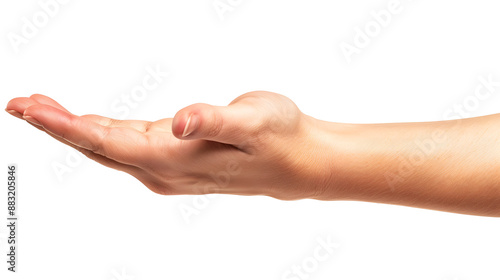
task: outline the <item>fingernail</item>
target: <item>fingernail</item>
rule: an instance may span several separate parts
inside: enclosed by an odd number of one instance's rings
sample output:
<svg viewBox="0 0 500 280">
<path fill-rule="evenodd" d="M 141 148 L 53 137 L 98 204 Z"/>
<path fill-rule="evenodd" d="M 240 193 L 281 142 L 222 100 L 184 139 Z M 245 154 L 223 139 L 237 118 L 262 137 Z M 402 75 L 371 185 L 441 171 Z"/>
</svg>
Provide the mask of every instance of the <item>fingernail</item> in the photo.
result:
<svg viewBox="0 0 500 280">
<path fill-rule="evenodd" d="M 41 123 L 34 118 L 28 115 L 24 115 L 23 118 L 27 121 L 35 125 L 42 126 Z"/>
<path fill-rule="evenodd" d="M 14 116 L 20 118 L 22 118 L 22 114 L 21 114 L 14 110 L 9 110 L 5 109 L 5 111 Z"/>
<path fill-rule="evenodd" d="M 182 136 L 182 137 L 186 137 L 190 135 L 198 126 L 199 120 L 197 115 L 190 115 L 187 120 L 186 123 Z"/>
</svg>

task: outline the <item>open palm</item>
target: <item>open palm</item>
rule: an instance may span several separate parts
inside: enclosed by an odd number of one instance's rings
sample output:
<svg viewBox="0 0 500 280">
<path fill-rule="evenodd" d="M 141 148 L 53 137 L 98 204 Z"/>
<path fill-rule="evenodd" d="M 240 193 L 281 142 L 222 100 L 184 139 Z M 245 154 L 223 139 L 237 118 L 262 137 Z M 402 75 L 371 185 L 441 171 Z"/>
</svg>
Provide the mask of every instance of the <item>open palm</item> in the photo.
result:
<svg viewBox="0 0 500 280">
<path fill-rule="evenodd" d="M 280 197 L 279 191 L 274 192 L 261 186 L 266 183 L 270 186 L 279 184 L 282 175 L 291 178 L 292 170 L 283 162 L 278 163 L 275 159 L 293 155 L 291 147 L 286 145 L 287 139 L 297 134 L 304 136 L 300 126 L 304 116 L 290 100 L 278 94 L 263 92 L 252 92 L 238 97 L 228 106 L 213 106 L 206 104 L 194 104 L 179 111 L 174 118 L 167 118 L 152 122 L 137 120 L 118 120 L 96 115 L 88 115 L 78 116 L 71 113 L 51 98 L 37 93 L 29 97 L 14 98 L 9 103 L 6 110 L 13 115 L 26 120 L 39 129 L 46 132 L 55 139 L 78 150 L 88 157 L 108 167 L 129 173 L 153 191 L 160 194 L 198 194 L 205 193 L 264 194 Z M 241 173 L 244 168 L 247 172 Z"/>
</svg>

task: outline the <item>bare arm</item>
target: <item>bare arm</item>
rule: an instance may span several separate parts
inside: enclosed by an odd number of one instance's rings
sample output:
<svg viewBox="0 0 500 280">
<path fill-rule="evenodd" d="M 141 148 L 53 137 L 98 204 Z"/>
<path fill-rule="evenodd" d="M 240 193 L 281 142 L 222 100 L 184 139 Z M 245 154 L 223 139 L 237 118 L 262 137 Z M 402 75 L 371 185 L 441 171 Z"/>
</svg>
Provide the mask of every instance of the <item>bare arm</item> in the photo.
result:
<svg viewBox="0 0 500 280">
<path fill-rule="evenodd" d="M 477 215 L 500 216 L 500 135 L 498 127 L 500 126 L 500 114 L 461 120 L 420 123 L 346 125 L 317 121 L 320 134 L 330 135 L 324 139 L 331 141 L 335 156 L 332 156 L 331 175 L 328 186 L 320 199 L 332 200 L 341 199 L 387 203 Z"/>
<path fill-rule="evenodd" d="M 244 195 L 265 195 L 285 200 L 310 198 L 322 200 L 354 200 L 394 204 L 476 215 L 500 216 L 500 145 L 499 138 L 500 114 L 458 121 L 388 124 L 344 124 L 321 121 L 303 114 L 291 100 L 281 95 L 268 92 L 251 92 L 238 97 L 227 106 L 214 106 L 206 104 L 194 104 L 179 111 L 174 118 L 167 118 L 152 122 L 136 120 L 116 120 L 96 115 L 76 116 L 55 101 L 43 95 L 15 98 L 8 103 L 6 110 L 11 114 L 26 121 L 55 139 L 78 150 L 91 159 L 111 168 L 129 173 L 154 192 L 165 195 L 217 193 Z"/>
</svg>

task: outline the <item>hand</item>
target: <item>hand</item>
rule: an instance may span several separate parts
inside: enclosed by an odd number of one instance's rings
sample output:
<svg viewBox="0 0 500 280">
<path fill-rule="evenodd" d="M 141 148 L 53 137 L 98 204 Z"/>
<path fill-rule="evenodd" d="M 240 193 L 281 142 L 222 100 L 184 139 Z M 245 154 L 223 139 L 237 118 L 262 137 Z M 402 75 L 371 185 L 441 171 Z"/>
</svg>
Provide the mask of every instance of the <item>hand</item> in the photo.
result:
<svg viewBox="0 0 500 280">
<path fill-rule="evenodd" d="M 321 188 L 321 165 L 314 164 L 322 150 L 315 146 L 313 127 L 313 119 L 303 114 L 291 100 L 279 94 L 268 92 L 250 92 L 235 99 L 227 106 L 213 106 L 205 104 L 194 104 L 179 111 L 174 118 L 166 118 L 154 122 L 134 120 L 117 120 L 95 115 L 78 116 L 71 113 L 55 101 L 43 95 L 35 94 L 28 98 L 22 97 L 12 99 L 8 104 L 6 110 L 13 115 L 26 121 L 59 141 L 76 149 L 89 158 L 108 167 L 129 173 L 154 192 L 165 195 L 219 193 L 246 195 L 266 195 L 286 200 L 315 197 Z"/>
<path fill-rule="evenodd" d="M 308 198 L 324 200 L 354 200 L 387 203 L 477 215 L 500 216 L 499 158 L 500 144 L 497 128 L 500 121 L 500 114 L 454 121 L 388 124 L 341 124 L 317 120 L 302 113 L 290 99 L 278 94 L 267 92 L 250 92 L 237 98 L 227 106 L 213 106 L 205 104 L 194 104 L 179 111 L 173 119 L 164 119 L 154 122 L 130 120 L 116 120 L 94 115 L 75 116 L 49 97 L 36 94 L 28 98 L 15 98 L 8 103 L 6 110 L 13 115 L 25 120 L 54 138 L 78 150 L 88 157 L 106 166 L 129 173 L 155 192 L 161 194 L 195 194 L 218 193 L 245 195 L 266 195 L 285 200 Z"/>
</svg>

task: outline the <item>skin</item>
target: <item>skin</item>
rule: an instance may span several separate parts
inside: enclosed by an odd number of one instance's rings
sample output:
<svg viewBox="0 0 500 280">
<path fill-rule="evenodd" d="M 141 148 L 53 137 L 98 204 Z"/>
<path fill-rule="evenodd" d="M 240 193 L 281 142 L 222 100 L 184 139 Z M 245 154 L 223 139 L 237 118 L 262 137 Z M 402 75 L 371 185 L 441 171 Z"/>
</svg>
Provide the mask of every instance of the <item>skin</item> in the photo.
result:
<svg viewBox="0 0 500 280">
<path fill-rule="evenodd" d="M 344 124 L 321 121 L 302 113 L 290 99 L 276 93 L 257 91 L 241 95 L 226 106 L 214 106 L 206 104 L 194 104 L 179 111 L 174 117 L 155 121 L 117 120 L 95 115 L 76 116 L 48 97 L 40 94 L 12 99 L 7 106 L 7 112 L 29 123 L 57 140 L 78 150 L 91 159 L 111 168 L 129 173 L 155 193 L 166 195 L 219 193 L 242 195 L 265 195 L 284 200 L 292 200 L 308 198 L 322 200 L 353 200 L 394 204 L 467 214 L 500 217 L 500 137 L 495 129 L 500 122 L 500 114 L 454 121 L 386 124 Z"/>
</svg>

